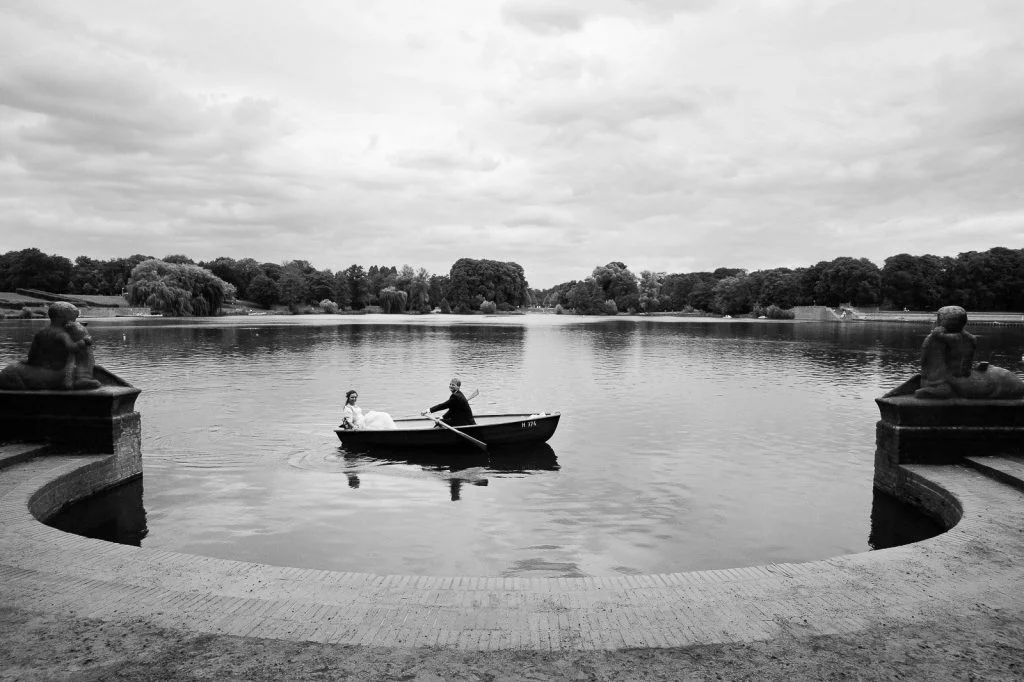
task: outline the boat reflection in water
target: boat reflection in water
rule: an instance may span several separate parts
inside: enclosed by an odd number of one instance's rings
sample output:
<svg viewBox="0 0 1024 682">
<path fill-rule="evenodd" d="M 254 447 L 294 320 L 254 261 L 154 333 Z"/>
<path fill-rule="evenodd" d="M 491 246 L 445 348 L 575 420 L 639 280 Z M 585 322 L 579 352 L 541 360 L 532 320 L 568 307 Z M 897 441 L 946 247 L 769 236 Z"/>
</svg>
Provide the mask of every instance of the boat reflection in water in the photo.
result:
<svg viewBox="0 0 1024 682">
<path fill-rule="evenodd" d="M 391 464 L 406 464 L 420 467 L 422 471 L 433 474 L 441 481 L 447 484 L 452 501 L 460 501 L 462 485 L 488 486 L 488 477 L 509 477 L 518 474 L 527 475 L 532 473 L 558 471 L 559 467 L 554 450 L 546 443 L 535 443 L 495 448 L 487 452 L 472 450 L 457 449 L 448 451 L 438 450 L 392 449 L 374 448 L 370 449 L 340 448 L 348 470 L 346 474 L 350 488 L 360 488 L 359 469 Z"/>
</svg>

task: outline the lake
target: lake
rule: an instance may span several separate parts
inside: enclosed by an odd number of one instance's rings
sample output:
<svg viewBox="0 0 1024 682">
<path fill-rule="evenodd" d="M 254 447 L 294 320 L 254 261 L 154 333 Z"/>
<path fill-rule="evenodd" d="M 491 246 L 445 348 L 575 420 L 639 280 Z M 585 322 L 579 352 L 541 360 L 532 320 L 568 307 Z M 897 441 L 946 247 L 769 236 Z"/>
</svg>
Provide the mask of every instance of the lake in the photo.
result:
<svg viewBox="0 0 1024 682">
<path fill-rule="evenodd" d="M 190 319 L 136 318 L 91 320 L 97 362 L 143 390 L 136 407 L 142 413 L 144 477 L 140 483 L 70 511 L 62 523 L 99 526 L 120 514 L 144 547 L 290 566 L 394 574 L 565 577 L 669 572 L 820 559 L 881 546 L 903 512 L 872 494 L 876 398 L 914 374 L 928 325 L 871 323 L 838 324 L 679 318 L 537 316 L 317 316 Z M 462 378 L 464 392 L 481 391 L 472 404 L 476 413 L 560 411 L 562 423 L 547 445 L 511 458 L 476 455 L 418 460 L 346 452 L 335 435 L 347 388 L 359 390 L 361 407 L 407 417 L 446 399 L 450 376 Z M 981 358 L 1021 373 L 1024 328 L 977 327 Z M 0 361 L 22 359 L 40 322 L 8 321 L 0 325 Z"/>
</svg>

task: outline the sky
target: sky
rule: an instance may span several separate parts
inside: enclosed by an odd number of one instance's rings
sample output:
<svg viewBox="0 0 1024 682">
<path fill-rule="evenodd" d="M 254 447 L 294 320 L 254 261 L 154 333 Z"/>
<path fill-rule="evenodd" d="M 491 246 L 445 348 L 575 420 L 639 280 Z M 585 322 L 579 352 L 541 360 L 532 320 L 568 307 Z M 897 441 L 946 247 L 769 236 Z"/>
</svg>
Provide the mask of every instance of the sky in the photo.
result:
<svg viewBox="0 0 1024 682">
<path fill-rule="evenodd" d="M 883 262 L 898 253 L 949 255 L 1001 246 L 1024 248 L 1024 3 L 1017 0 L 377 0 L 370 2 L 335 0 L 90 0 L 86 2 L 0 0 L 0 252 L 33 247 L 70 258 L 184 254 L 198 261 L 224 256 L 279 263 L 300 258 L 321 269 L 403 264 L 445 274 L 459 257 L 515 261 L 537 289 L 588 276 L 599 265 L 620 260 L 636 273 L 800 267 L 846 255 Z"/>
</svg>

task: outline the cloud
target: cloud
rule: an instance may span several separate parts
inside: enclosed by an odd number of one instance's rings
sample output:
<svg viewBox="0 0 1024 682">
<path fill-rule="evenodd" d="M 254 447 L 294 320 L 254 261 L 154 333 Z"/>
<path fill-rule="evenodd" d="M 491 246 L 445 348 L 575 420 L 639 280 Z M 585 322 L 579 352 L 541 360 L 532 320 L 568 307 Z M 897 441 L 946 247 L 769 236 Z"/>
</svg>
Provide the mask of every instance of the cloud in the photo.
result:
<svg viewBox="0 0 1024 682">
<path fill-rule="evenodd" d="M 554 209 L 537 206 L 528 206 L 517 209 L 511 216 L 502 221 L 503 225 L 510 228 L 533 227 L 564 227 L 577 225 L 577 221 L 565 209 Z"/>
<path fill-rule="evenodd" d="M 699 109 L 695 102 L 670 94 L 646 93 L 618 93 L 607 91 L 591 91 L 555 97 L 529 104 L 522 114 L 523 120 L 547 126 L 565 126 L 577 124 L 592 124 L 607 130 L 621 130 L 625 125 L 647 120 L 667 119 L 695 115 Z"/>
<path fill-rule="evenodd" d="M 587 17 L 585 12 L 578 3 L 556 0 L 545 2 L 534 0 L 512 0 L 504 5 L 501 10 L 502 17 L 507 23 L 541 35 L 547 35 L 574 32 L 582 29 Z"/>
<path fill-rule="evenodd" d="M 488 172 L 495 170 L 500 164 L 500 160 L 492 156 L 461 154 L 454 151 L 443 149 L 434 149 L 430 150 L 406 150 L 394 153 L 388 157 L 391 164 L 395 167 L 414 170 L 449 172 L 463 170 L 467 171 Z"/>
<path fill-rule="evenodd" d="M 647 22 L 670 20 L 675 14 L 705 12 L 717 4 L 717 0 L 592 0 L 586 3 L 576 2 L 572 0 L 510 0 L 501 6 L 501 14 L 503 21 L 510 25 L 541 36 L 556 36 L 583 31 L 588 22 L 606 17 Z"/>
<path fill-rule="evenodd" d="M 393 261 L 444 273 L 459 256 L 516 260 L 540 286 L 585 276 L 598 264 L 621 259 L 635 269 L 801 266 L 845 254 L 879 260 L 898 251 L 943 253 L 1021 243 L 1019 177 L 1024 177 L 1024 9 L 1019 3 L 812 1 L 553 0 L 455 0 L 443 6 L 388 0 L 365 7 L 310 0 L 300 12 L 234 0 L 150 5 L 11 1 L 0 27 L 0 229 L 9 248 L 37 247 L 71 257 L 184 252 L 197 260 L 222 255 L 270 260 L 305 259 L 324 269 Z"/>
</svg>

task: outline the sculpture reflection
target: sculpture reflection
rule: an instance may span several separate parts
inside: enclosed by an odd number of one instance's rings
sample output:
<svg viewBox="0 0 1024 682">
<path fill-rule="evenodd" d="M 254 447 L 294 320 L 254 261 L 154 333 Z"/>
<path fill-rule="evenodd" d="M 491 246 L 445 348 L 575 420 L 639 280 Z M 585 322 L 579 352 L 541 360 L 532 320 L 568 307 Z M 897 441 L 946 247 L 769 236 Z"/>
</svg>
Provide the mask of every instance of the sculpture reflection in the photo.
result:
<svg viewBox="0 0 1024 682">
<path fill-rule="evenodd" d="M 921 541 L 943 533 L 945 529 L 942 525 L 922 512 L 917 508 L 875 488 L 873 495 L 868 542 L 869 547 L 874 550 L 890 548 Z"/>
<path fill-rule="evenodd" d="M 148 533 L 145 509 L 143 503 L 143 485 L 142 476 L 94 496 L 67 506 L 44 522 L 48 525 L 63 531 L 90 538 L 139 547 Z"/>
</svg>

